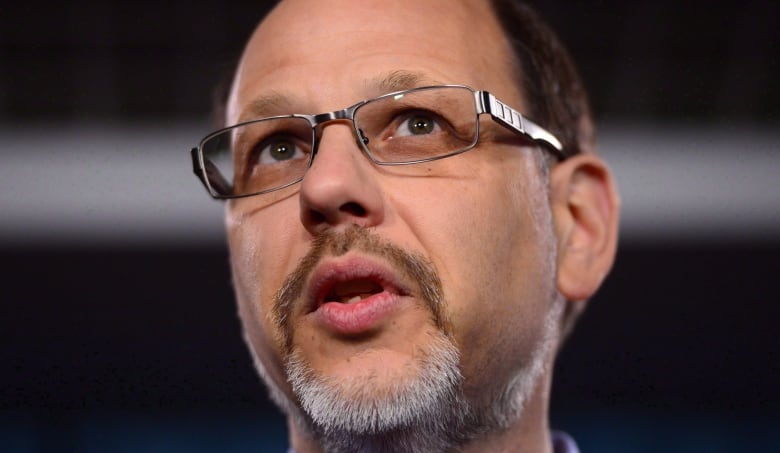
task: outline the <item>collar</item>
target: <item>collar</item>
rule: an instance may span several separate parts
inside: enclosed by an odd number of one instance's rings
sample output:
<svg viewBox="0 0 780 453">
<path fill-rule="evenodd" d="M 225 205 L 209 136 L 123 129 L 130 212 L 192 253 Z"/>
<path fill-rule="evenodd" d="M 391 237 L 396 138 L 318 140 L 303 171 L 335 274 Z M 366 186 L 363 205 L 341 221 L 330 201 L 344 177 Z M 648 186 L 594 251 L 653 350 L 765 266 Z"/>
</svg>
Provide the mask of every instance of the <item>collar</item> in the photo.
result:
<svg viewBox="0 0 780 453">
<path fill-rule="evenodd" d="M 581 453 L 576 443 L 572 437 L 566 433 L 561 431 L 551 431 L 551 440 L 553 447 L 553 453 Z M 286 453 L 295 453 L 295 451 L 290 447 Z"/>
</svg>

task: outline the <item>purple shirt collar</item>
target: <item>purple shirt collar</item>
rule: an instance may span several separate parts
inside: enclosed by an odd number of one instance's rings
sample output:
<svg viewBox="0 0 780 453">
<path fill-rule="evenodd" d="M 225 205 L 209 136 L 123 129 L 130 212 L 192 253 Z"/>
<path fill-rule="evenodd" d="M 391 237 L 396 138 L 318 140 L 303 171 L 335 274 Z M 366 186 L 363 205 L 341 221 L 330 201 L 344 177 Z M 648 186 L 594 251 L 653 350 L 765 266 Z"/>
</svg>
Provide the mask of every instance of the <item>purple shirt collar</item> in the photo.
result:
<svg viewBox="0 0 780 453">
<path fill-rule="evenodd" d="M 552 431 L 551 437 L 553 448 L 553 453 L 581 453 L 576 443 L 572 437 L 566 433 L 561 431 Z"/>
<path fill-rule="evenodd" d="M 554 453 L 581 453 L 576 443 L 571 436 L 561 431 L 551 431 L 551 439 Z M 296 453 L 291 447 L 287 453 Z"/>
</svg>

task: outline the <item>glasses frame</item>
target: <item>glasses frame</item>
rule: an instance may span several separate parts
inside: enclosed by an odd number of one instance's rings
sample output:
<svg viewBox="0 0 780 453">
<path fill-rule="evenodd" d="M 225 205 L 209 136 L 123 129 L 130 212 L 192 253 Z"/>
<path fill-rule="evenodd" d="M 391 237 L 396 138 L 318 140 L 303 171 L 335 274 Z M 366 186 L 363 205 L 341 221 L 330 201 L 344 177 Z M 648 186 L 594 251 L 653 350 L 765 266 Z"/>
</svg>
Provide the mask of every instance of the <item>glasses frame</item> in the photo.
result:
<svg viewBox="0 0 780 453">
<path fill-rule="evenodd" d="M 474 89 L 464 85 L 433 85 L 392 92 L 370 99 L 364 100 L 340 110 L 312 115 L 302 114 L 281 115 L 250 120 L 220 129 L 209 134 L 200 141 L 198 146 L 191 149 L 191 155 L 194 173 L 202 182 L 211 196 L 216 199 L 224 199 L 243 198 L 267 193 L 283 189 L 299 182 L 304 178 L 306 172 L 297 179 L 278 187 L 241 195 L 224 195 L 216 191 L 208 179 L 203 151 L 203 145 L 212 138 L 233 129 L 255 123 L 275 119 L 302 118 L 309 122 L 312 132 L 312 150 L 306 167 L 306 171 L 310 168 L 317 153 L 318 142 L 315 128 L 328 122 L 339 120 L 350 120 L 359 145 L 373 163 L 386 166 L 409 165 L 429 162 L 453 156 L 473 149 L 479 141 L 479 115 L 488 114 L 494 121 L 510 130 L 535 142 L 543 145 L 560 161 L 566 159 L 561 142 L 551 133 L 487 91 Z M 476 111 L 475 138 L 471 144 L 447 154 L 409 161 L 395 162 L 386 162 L 378 160 L 372 153 L 362 138 L 362 133 L 355 122 L 355 114 L 361 107 L 383 99 L 413 92 L 441 88 L 457 88 L 469 90 L 474 97 Z"/>
</svg>

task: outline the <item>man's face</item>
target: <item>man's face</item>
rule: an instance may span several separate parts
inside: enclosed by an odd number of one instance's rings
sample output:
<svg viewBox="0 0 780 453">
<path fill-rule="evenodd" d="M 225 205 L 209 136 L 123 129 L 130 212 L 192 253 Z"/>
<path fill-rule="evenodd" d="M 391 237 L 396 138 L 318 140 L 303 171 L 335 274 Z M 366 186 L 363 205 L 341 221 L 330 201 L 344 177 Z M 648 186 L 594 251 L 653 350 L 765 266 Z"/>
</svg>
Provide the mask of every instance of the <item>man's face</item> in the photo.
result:
<svg viewBox="0 0 780 453">
<path fill-rule="evenodd" d="M 544 181 L 536 151 L 511 140 L 482 140 L 474 150 L 446 159 L 412 166 L 382 167 L 373 164 L 360 150 L 350 123 L 335 121 L 324 126 L 316 157 L 302 183 L 270 194 L 230 201 L 226 213 L 232 266 L 241 317 L 247 337 L 271 384 L 296 401 L 286 377 L 285 362 L 293 355 L 313 375 L 328 382 L 348 382 L 353 390 L 380 396 L 424 374 L 424 361 L 444 338 L 457 348 L 464 395 L 479 405 L 493 399 L 539 355 L 554 292 L 554 243 Z M 510 49 L 494 17 L 481 2 L 352 0 L 320 1 L 295 0 L 280 4 L 253 35 L 238 71 L 228 107 L 229 124 L 259 116 L 333 111 L 396 89 L 435 84 L 463 84 L 490 91 L 523 112 L 525 106 L 511 69 Z M 299 279 L 301 292 L 280 309 L 274 297 L 318 239 L 354 235 L 354 224 L 366 229 L 348 252 L 328 246 L 311 257 Z M 364 244 L 378 242 L 416 258 L 433 271 L 441 292 L 440 313 L 435 314 L 419 283 L 397 261 Z M 490 120 L 481 120 L 483 137 L 503 137 L 507 133 Z"/>
</svg>

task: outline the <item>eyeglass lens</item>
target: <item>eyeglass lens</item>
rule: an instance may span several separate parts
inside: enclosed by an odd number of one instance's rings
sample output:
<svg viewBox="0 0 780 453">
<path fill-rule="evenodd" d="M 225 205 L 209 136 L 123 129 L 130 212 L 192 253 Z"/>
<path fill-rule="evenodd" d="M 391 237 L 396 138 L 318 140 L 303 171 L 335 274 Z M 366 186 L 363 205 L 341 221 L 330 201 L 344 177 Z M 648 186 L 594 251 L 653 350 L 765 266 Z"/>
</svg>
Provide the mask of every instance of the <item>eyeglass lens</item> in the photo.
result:
<svg viewBox="0 0 780 453">
<path fill-rule="evenodd" d="M 372 160 L 378 163 L 412 163 L 446 156 L 471 148 L 477 140 L 477 115 L 473 92 L 466 87 L 436 87 L 411 90 L 374 99 L 357 107 L 354 112 L 354 123 L 357 136 Z M 207 180 L 214 191 L 221 195 L 238 196 L 273 190 L 301 179 L 309 166 L 314 145 L 315 134 L 310 117 L 297 116 L 265 119 L 241 124 L 225 130 L 206 139 L 201 146 Z"/>
</svg>

